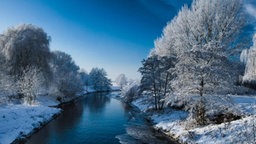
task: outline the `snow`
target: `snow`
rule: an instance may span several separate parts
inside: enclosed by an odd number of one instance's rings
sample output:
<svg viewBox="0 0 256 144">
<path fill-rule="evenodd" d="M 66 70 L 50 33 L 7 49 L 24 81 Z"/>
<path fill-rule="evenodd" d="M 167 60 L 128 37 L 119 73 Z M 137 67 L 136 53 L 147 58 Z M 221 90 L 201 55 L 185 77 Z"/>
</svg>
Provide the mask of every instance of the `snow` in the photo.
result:
<svg viewBox="0 0 256 144">
<path fill-rule="evenodd" d="M 5 144 L 10 143 L 16 139 L 16 138 L 28 135 L 36 128 L 40 127 L 45 123 L 52 119 L 53 116 L 61 112 L 61 109 L 55 108 L 51 108 L 47 106 L 38 105 L 34 105 L 30 106 L 31 105 L 18 104 L 20 105 L 9 105 L 1 106 L 0 111 L 0 144 Z"/>
<path fill-rule="evenodd" d="M 230 96 L 231 99 L 235 105 L 237 109 L 238 109 L 245 115 L 256 115 L 256 96 Z"/>
<path fill-rule="evenodd" d="M 181 143 L 190 143 L 205 144 L 203 143 L 212 144 L 221 144 L 226 143 L 224 144 L 241 143 L 255 143 L 256 137 L 255 131 L 256 129 L 256 96 L 229 96 L 234 106 L 229 108 L 239 110 L 239 112 L 243 117 L 240 119 L 229 122 L 218 124 L 212 124 L 204 126 L 193 126 L 194 122 L 189 116 L 188 112 L 180 110 L 171 110 L 173 109 L 167 110 L 167 109 L 162 112 L 151 112 L 150 117 L 154 123 L 154 128 L 161 130 L 175 139 Z M 142 111 L 146 112 L 152 105 L 145 102 L 145 96 L 140 98 L 132 103 Z M 224 103 L 220 101 L 217 105 Z M 215 111 L 221 111 L 220 109 Z"/>
<path fill-rule="evenodd" d="M 253 126 L 255 116 L 250 116 L 239 120 L 233 121 L 229 123 L 224 123 L 217 125 L 213 125 L 194 129 L 194 130 L 189 131 L 191 135 L 187 141 L 190 142 L 203 143 L 207 142 L 210 144 L 219 144 L 226 143 L 224 144 L 239 143 L 254 143 L 255 138 L 253 136 L 255 126 Z"/>
</svg>

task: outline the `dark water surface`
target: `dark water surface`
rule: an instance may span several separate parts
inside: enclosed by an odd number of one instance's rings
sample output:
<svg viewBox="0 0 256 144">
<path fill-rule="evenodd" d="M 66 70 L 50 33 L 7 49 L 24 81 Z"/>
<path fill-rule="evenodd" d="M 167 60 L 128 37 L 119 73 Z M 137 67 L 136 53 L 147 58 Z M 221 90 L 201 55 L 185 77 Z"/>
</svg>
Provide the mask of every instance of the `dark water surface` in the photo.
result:
<svg viewBox="0 0 256 144">
<path fill-rule="evenodd" d="M 116 99 L 111 98 L 110 94 L 103 93 L 99 94 L 91 94 L 87 95 L 82 98 L 78 99 L 75 103 L 66 105 L 64 107 L 64 112 L 56 119 L 52 121 L 38 132 L 31 136 L 27 144 L 116 144 L 121 143 L 126 144 L 138 144 L 145 143 L 160 144 L 169 143 L 166 138 L 160 136 L 152 130 L 147 122 L 139 112 L 135 110 Z"/>
</svg>

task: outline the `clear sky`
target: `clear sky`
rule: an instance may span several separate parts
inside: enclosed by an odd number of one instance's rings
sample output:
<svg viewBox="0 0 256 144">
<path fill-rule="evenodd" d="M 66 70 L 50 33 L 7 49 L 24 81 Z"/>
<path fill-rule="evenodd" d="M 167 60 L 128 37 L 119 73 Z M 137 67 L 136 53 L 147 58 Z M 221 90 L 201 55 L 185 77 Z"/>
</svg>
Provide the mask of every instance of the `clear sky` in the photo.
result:
<svg viewBox="0 0 256 144">
<path fill-rule="evenodd" d="M 92 67 L 101 67 L 106 70 L 110 78 L 115 79 L 120 73 L 124 73 L 130 78 L 138 78 L 141 76 L 137 71 L 141 64 L 141 59 L 146 58 L 153 45 L 154 39 L 160 36 L 162 29 L 166 24 L 177 12 L 184 3 L 190 3 L 191 0 L 0 0 L 0 31 L 2 32 L 11 26 L 24 23 L 36 25 L 44 29 L 51 37 L 52 41 L 50 46 L 51 50 L 60 50 L 70 54 L 78 65 L 89 72 Z"/>
</svg>

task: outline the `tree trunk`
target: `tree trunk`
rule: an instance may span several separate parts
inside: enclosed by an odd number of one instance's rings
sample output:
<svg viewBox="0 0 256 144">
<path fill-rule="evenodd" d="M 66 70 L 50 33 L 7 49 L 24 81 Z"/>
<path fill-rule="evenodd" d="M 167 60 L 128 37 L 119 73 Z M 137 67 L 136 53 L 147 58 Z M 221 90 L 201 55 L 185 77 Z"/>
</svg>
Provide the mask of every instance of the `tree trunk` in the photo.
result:
<svg viewBox="0 0 256 144">
<path fill-rule="evenodd" d="M 154 82 L 154 89 L 155 103 L 155 110 L 157 110 L 158 109 L 157 104 L 157 93 L 155 81 Z"/>
<path fill-rule="evenodd" d="M 201 88 L 200 86 L 199 92 L 201 97 L 203 96 L 204 88 L 205 83 L 204 82 L 204 78 L 202 77 L 200 84 Z"/>
</svg>

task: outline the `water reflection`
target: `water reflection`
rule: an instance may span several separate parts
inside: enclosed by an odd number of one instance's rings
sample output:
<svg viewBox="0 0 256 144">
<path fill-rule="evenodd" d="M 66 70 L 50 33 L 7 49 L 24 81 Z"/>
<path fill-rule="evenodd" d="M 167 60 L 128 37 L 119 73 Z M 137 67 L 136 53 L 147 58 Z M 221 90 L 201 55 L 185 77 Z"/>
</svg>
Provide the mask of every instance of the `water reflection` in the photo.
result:
<svg viewBox="0 0 256 144">
<path fill-rule="evenodd" d="M 83 103 L 85 108 L 90 109 L 88 110 L 92 113 L 99 113 L 104 111 L 106 106 L 106 103 L 107 105 L 110 101 L 110 98 L 106 96 L 106 93 L 98 93 L 96 94 L 92 94 L 85 96 L 84 100 L 83 98 Z"/>
</svg>

